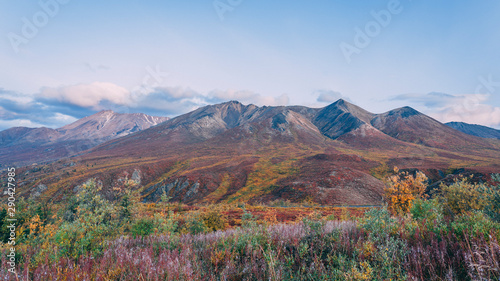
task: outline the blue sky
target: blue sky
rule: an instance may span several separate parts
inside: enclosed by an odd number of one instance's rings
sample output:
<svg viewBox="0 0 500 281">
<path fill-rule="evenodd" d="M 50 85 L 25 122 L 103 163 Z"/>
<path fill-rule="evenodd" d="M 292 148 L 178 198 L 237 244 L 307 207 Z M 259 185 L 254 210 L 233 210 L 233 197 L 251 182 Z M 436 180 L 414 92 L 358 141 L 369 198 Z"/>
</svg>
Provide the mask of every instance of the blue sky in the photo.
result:
<svg viewBox="0 0 500 281">
<path fill-rule="evenodd" d="M 260 105 L 303 105 L 321 108 L 341 97 L 375 113 L 380 113 L 400 106 L 411 106 L 443 122 L 462 121 L 500 128 L 500 13 L 500 2 L 495 0 L 475 1 L 419 1 L 415 0 L 357 1 L 326 1 L 200 0 L 186 1 L 174 0 L 152 1 L 0 0 L 0 130 L 15 126 L 46 126 L 56 128 L 103 109 L 110 109 L 120 112 L 138 112 L 173 117 L 201 106 L 233 99 Z"/>
</svg>

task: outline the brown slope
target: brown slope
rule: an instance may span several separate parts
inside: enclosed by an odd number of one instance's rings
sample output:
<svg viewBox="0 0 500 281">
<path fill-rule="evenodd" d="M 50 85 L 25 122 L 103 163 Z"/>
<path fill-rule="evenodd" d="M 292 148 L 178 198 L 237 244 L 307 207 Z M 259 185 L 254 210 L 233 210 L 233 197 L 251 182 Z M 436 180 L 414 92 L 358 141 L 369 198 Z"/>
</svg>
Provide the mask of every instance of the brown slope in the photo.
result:
<svg viewBox="0 0 500 281">
<path fill-rule="evenodd" d="M 480 125 L 474 124 L 470 124 L 462 122 L 447 122 L 449 123 L 445 123 L 445 125 L 462 132 L 471 135 L 483 138 L 488 138 L 499 139 L 500 141 L 500 130 Z"/>
<path fill-rule="evenodd" d="M 258 107 L 251 105 L 245 106 L 235 101 L 222 104 L 204 107 L 149 129 L 118 139 L 107 142 L 74 159 L 79 163 L 75 170 L 83 169 L 89 171 L 73 180 L 74 186 L 87 178 L 96 176 L 115 190 L 123 188 L 124 178 L 137 172 L 144 187 L 142 194 L 145 201 L 157 201 L 164 190 L 176 201 L 182 201 L 188 203 L 250 201 L 265 201 L 271 198 L 273 192 L 283 194 L 279 189 L 295 176 L 307 175 L 310 186 L 317 186 L 316 182 L 322 181 L 324 170 L 307 170 L 307 163 L 315 160 L 310 157 L 326 152 L 341 155 L 334 147 L 343 144 L 325 137 L 310 120 L 318 110 L 301 107 Z M 364 182 L 368 188 L 380 191 L 380 182 L 366 173 L 378 164 L 372 161 L 369 165 L 346 170 L 346 162 L 340 163 L 338 158 L 330 158 L 325 170 L 335 163 L 344 166 L 338 173 L 344 173 L 345 182 L 332 182 L 330 188 L 338 184 L 357 195 L 352 198 L 364 198 L 360 203 L 365 204 L 367 199 L 362 196 L 363 188 L 352 190 L 347 188 L 357 182 Z M 311 200 L 324 203 L 333 202 L 337 195 L 333 193 L 326 197 L 315 197 L 314 192 L 303 198 L 297 198 L 291 190 L 289 197 L 295 196 L 295 201 Z M 53 186 L 68 186 L 52 176 L 52 184 L 47 178 L 47 184 Z M 371 203 L 379 204 L 379 197 L 373 196 Z"/>
<path fill-rule="evenodd" d="M 16 145 L 22 143 L 45 143 L 53 141 L 61 137 L 61 133 L 56 130 L 44 127 L 40 128 L 15 127 L 0 132 L 0 147 L 4 147 Z"/>
<path fill-rule="evenodd" d="M 338 101 L 320 110 L 314 118 L 313 122 L 323 134 L 330 138 L 335 139 L 359 128 L 365 124 L 370 124 L 370 121 L 375 115 L 344 100 L 340 99 Z"/>
<path fill-rule="evenodd" d="M 313 122 L 321 131 L 327 137 L 341 141 L 352 148 L 368 150 L 372 149 L 387 150 L 396 150 L 406 148 L 408 144 L 384 133 L 371 125 L 371 121 L 378 115 L 369 112 L 340 98 L 338 101 L 320 110 L 314 117 Z"/>
<path fill-rule="evenodd" d="M 425 145 L 429 147 L 434 147 L 454 151 L 468 152 L 480 149 L 497 149 L 491 143 L 480 138 L 468 135 L 458 131 L 443 124 L 436 120 L 409 107 L 403 107 L 378 115 L 372 119 L 371 124 L 376 128 L 388 135 L 402 141 Z"/>
<path fill-rule="evenodd" d="M 105 110 L 79 120 L 56 130 L 63 135 L 58 140 L 71 140 L 90 139 L 103 142 L 107 140 L 120 137 L 155 126 L 169 119 L 168 117 L 161 117 L 151 116 L 141 113 L 136 113 L 126 114 L 116 113 L 110 110 Z"/>
</svg>

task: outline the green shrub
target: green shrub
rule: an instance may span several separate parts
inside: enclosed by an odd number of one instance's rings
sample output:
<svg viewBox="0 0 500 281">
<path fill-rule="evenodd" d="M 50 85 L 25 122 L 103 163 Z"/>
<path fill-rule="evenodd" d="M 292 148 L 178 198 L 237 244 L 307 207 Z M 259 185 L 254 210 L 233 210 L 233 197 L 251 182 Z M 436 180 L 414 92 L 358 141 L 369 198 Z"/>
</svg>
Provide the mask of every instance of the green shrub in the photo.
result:
<svg viewBox="0 0 500 281">
<path fill-rule="evenodd" d="M 208 230 L 209 231 L 224 230 L 226 229 L 228 225 L 226 217 L 222 214 L 221 210 L 216 208 L 208 212 L 201 215 L 201 220 L 202 218 L 203 222 Z"/>
<path fill-rule="evenodd" d="M 313 214 L 303 218 L 303 223 L 305 228 L 306 234 L 314 236 L 321 235 L 325 223 L 321 219 L 321 215 L 317 213 L 313 213 Z"/>
<path fill-rule="evenodd" d="M 391 216 L 391 214 L 385 205 L 384 207 L 380 208 L 373 208 L 365 213 L 365 217 L 360 220 L 360 226 L 364 229 L 370 232 L 370 236 L 376 241 L 387 237 L 391 234 L 396 234 L 398 229 L 397 220 Z"/>
<path fill-rule="evenodd" d="M 443 216 L 442 215 L 442 207 L 437 199 L 426 200 L 420 199 L 415 200 L 410 212 L 413 218 L 419 221 L 425 220 L 432 221 L 436 220 L 441 221 Z"/>
<path fill-rule="evenodd" d="M 174 211 L 169 211 L 169 215 L 166 218 L 159 214 L 155 214 L 154 217 L 154 223 L 156 228 L 159 233 L 169 233 L 171 234 L 177 231 L 178 227 L 178 225 L 177 216 L 172 212 Z"/>
<path fill-rule="evenodd" d="M 493 181 L 496 182 L 496 185 L 492 185 L 487 187 L 485 191 L 486 195 L 485 195 L 487 202 L 484 211 L 491 219 L 497 222 L 500 222 L 500 174 L 496 174 L 492 176 Z"/>
<path fill-rule="evenodd" d="M 244 212 L 241 218 L 241 226 L 247 228 L 251 228 L 256 226 L 257 224 L 256 220 L 258 219 L 244 208 Z"/>
<path fill-rule="evenodd" d="M 436 198 L 429 200 L 417 199 L 410 210 L 411 216 L 415 225 L 419 225 L 421 228 L 421 230 L 426 229 L 435 233 L 438 234 L 443 230 L 446 230 L 446 224 L 444 221 L 443 211 L 442 209 L 442 205 Z M 409 223 L 407 226 L 413 227 Z"/>
<path fill-rule="evenodd" d="M 76 222 L 74 223 L 63 223 L 57 232 L 54 237 L 54 241 L 58 246 L 59 257 L 63 257 L 76 258 L 80 257 L 88 246 L 82 244 L 82 239 L 85 235 L 86 229 Z"/>
<path fill-rule="evenodd" d="M 451 228 L 459 237 L 463 237 L 467 234 L 474 236 L 475 235 L 481 234 L 485 237 L 488 237 L 492 233 L 496 234 L 499 239 L 500 231 L 500 223 L 495 222 L 490 219 L 487 215 L 480 211 L 475 210 L 470 212 L 461 214 L 462 215 L 457 216 L 453 222 L 451 222 Z"/>
<path fill-rule="evenodd" d="M 153 233 L 155 228 L 155 224 L 153 219 L 147 218 L 140 218 L 134 223 L 132 225 L 131 229 L 131 233 L 135 236 L 147 236 Z"/>
<path fill-rule="evenodd" d="M 183 226 L 182 232 L 185 233 L 189 233 L 194 235 L 197 234 L 204 233 L 208 231 L 208 229 L 204 223 L 204 222 L 199 213 L 195 213 L 187 216 L 186 220 Z"/>
<path fill-rule="evenodd" d="M 7 227 L 8 224 L 6 222 L 8 221 L 4 220 L 7 218 L 7 209 L 3 208 L 2 209 L 0 212 L 0 242 L 5 243 L 7 243 L 10 236 L 10 231 Z"/>
<path fill-rule="evenodd" d="M 482 210 L 487 205 L 487 201 L 485 199 L 484 192 L 486 187 L 482 184 L 470 183 L 467 178 L 462 178 L 461 180 L 456 180 L 453 184 L 446 186 L 448 185 L 440 184 L 440 189 L 439 197 L 443 204 L 444 210 L 450 214 L 455 215 L 462 214 L 474 210 Z"/>
</svg>

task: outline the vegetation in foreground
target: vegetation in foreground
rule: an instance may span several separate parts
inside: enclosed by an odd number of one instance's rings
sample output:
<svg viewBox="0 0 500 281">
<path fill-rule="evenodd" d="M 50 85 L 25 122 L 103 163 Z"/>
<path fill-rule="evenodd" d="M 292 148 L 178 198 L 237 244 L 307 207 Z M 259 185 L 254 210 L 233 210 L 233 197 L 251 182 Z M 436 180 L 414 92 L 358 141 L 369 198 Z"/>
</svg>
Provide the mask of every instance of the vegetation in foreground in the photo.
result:
<svg viewBox="0 0 500 281">
<path fill-rule="evenodd" d="M 283 224 L 272 207 L 253 207 L 242 205 L 214 205 L 203 208 L 195 208 L 169 203 L 166 194 L 158 204 L 143 204 L 133 200 L 133 194 L 127 195 L 118 203 L 109 202 L 99 195 L 101 187 L 92 180 L 82 187 L 77 196 L 65 204 L 51 207 L 28 200 L 20 202 L 17 212 L 20 225 L 17 229 L 17 270 L 19 279 L 32 280 L 499 280 L 500 274 L 500 177 L 496 175 L 497 185 L 473 184 L 464 179 L 440 188 L 440 192 L 431 199 L 425 197 L 425 175 L 418 173 L 412 175 L 397 172 L 389 179 L 386 194 L 387 206 L 354 214 L 345 207 L 329 213 L 318 208 L 300 209 L 303 215 Z M 6 253 L 1 258 L 0 280 L 16 280 L 16 276 L 7 271 Z M 6 213 L 4 209 L 0 211 L 1 240 L 7 242 Z M 5 243 L 1 252 L 8 253 Z M 235 212 L 240 218 L 234 219 Z"/>
</svg>

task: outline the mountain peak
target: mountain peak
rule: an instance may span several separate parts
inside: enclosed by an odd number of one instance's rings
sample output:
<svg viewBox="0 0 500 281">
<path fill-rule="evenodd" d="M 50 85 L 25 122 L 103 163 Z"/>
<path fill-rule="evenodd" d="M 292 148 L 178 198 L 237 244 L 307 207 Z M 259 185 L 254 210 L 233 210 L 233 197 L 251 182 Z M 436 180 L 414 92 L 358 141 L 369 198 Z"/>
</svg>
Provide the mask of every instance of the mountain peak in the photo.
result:
<svg viewBox="0 0 500 281">
<path fill-rule="evenodd" d="M 314 119 L 314 123 L 322 133 L 331 138 L 335 139 L 360 127 L 364 124 L 368 124 L 375 115 L 355 105 L 348 102 L 343 99 L 336 100 L 337 101 L 322 109 L 318 113 Z"/>
<path fill-rule="evenodd" d="M 92 115 L 100 116 L 99 115 L 115 114 L 116 113 L 112 110 L 108 110 L 110 109 L 106 110 L 102 110 Z M 91 114 L 90 116 L 92 116 Z"/>
<path fill-rule="evenodd" d="M 242 103 L 236 100 L 231 100 L 223 103 L 224 104 L 234 104 L 243 105 Z"/>
<path fill-rule="evenodd" d="M 333 103 L 336 104 L 340 104 L 338 105 L 343 104 L 348 103 L 348 102 L 341 98 L 339 99 L 335 102 Z"/>
<path fill-rule="evenodd" d="M 409 106 L 403 106 L 405 107 L 398 108 L 388 112 L 389 115 L 397 115 L 401 117 L 402 118 L 407 118 L 411 116 L 420 115 L 422 115 L 423 114 Z"/>
<path fill-rule="evenodd" d="M 470 124 L 462 122 L 449 122 L 444 124 L 454 129 L 470 135 L 471 135 L 484 138 L 489 138 L 500 139 L 500 130 L 496 130 L 496 129 L 480 125 L 474 124 Z"/>
</svg>

